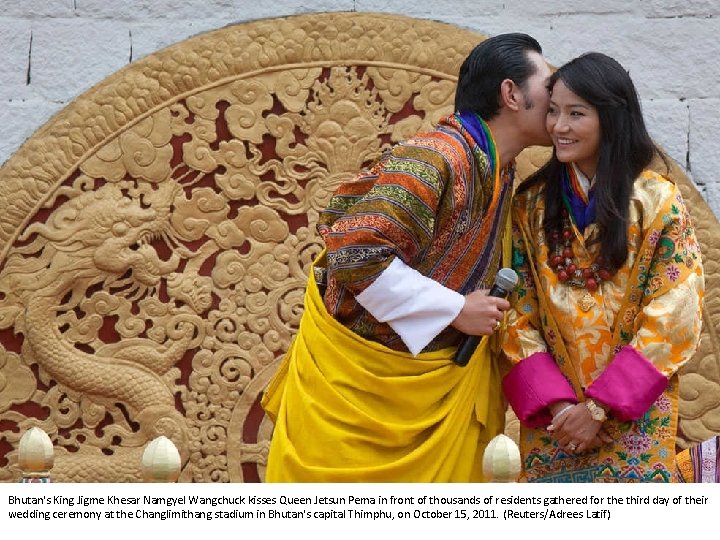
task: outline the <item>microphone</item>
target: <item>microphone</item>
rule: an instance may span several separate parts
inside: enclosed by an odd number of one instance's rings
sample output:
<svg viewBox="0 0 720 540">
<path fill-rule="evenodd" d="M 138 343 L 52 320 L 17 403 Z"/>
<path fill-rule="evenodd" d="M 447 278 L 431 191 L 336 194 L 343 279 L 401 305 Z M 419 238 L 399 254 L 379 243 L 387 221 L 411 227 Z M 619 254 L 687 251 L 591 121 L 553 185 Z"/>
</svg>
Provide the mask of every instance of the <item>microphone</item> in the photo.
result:
<svg viewBox="0 0 720 540">
<path fill-rule="evenodd" d="M 487 296 L 493 297 L 506 298 L 516 286 L 518 282 L 518 277 L 515 271 L 509 268 L 501 268 L 496 275 L 494 283 Z M 457 351 L 454 360 L 457 365 L 462 367 L 466 366 L 478 345 L 482 336 L 466 336 Z"/>
</svg>

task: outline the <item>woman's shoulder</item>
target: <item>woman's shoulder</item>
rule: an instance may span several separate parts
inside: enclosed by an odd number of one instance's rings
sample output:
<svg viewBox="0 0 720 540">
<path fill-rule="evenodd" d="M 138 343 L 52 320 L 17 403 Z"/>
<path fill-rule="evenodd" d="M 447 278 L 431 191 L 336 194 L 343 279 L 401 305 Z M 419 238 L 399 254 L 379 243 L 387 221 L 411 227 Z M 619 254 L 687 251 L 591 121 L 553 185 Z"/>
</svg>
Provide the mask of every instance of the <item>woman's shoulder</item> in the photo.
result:
<svg viewBox="0 0 720 540">
<path fill-rule="evenodd" d="M 517 185 L 513 199 L 515 207 L 520 207 L 535 206 L 538 200 L 542 200 L 542 194 L 544 190 L 544 183 L 531 178 L 524 180 Z"/>
<path fill-rule="evenodd" d="M 680 191 L 675 180 L 666 174 L 653 169 L 648 168 L 648 169 L 643 170 L 636 181 L 649 186 L 670 191 Z"/>
<path fill-rule="evenodd" d="M 666 223 L 677 218 L 681 218 L 687 214 L 687 209 L 678 185 L 670 178 L 654 170 L 644 170 L 636 180 L 633 191 L 632 199 L 643 217 L 642 221 L 648 225 L 658 220 Z"/>
<path fill-rule="evenodd" d="M 523 186 L 521 183 L 516 190 L 512 200 L 513 212 L 513 219 L 524 226 L 533 229 L 537 227 L 542 227 L 542 219 L 545 204 L 544 197 L 544 183 L 540 182 L 535 182 Z"/>
<path fill-rule="evenodd" d="M 652 169 L 644 169 L 635 182 L 634 190 L 636 196 L 642 196 L 649 197 L 655 200 L 665 200 L 671 197 L 677 198 L 680 193 L 679 188 L 672 179 Z"/>
</svg>

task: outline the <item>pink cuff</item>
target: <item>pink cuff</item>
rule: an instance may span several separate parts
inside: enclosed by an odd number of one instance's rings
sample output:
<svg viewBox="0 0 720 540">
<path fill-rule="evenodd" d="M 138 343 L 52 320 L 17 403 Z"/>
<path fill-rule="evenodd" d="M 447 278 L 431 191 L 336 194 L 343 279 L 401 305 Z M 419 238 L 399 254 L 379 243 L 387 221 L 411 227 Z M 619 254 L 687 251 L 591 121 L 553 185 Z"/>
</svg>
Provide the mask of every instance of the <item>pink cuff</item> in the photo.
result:
<svg viewBox="0 0 720 540">
<path fill-rule="evenodd" d="M 548 425 L 552 419 L 548 406 L 559 401 L 568 401 L 574 403 L 578 402 L 574 389 L 560 370 L 551 354 L 545 352 L 535 353 L 516 364 L 503 379 L 503 389 L 507 399 L 521 422 L 530 427 L 543 427 Z"/>
<path fill-rule="evenodd" d="M 656 369 L 652 362 L 631 346 L 624 346 L 615 356 L 602 373 L 587 389 L 585 394 L 610 408 L 617 419 L 623 421 L 639 419 L 651 406 L 667 387 L 668 379 Z"/>
</svg>

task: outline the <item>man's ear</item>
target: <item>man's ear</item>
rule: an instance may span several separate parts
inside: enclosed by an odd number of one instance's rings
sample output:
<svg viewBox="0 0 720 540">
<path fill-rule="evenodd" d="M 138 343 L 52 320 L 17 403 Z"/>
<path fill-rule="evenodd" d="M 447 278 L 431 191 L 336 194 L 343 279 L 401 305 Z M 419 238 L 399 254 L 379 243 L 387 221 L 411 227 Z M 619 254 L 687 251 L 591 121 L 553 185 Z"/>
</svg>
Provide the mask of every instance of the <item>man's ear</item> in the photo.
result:
<svg viewBox="0 0 720 540">
<path fill-rule="evenodd" d="M 516 111 L 520 109 L 520 105 L 522 98 L 519 87 L 510 79 L 504 79 L 500 86 L 500 105 L 508 108 L 511 110 Z"/>
</svg>

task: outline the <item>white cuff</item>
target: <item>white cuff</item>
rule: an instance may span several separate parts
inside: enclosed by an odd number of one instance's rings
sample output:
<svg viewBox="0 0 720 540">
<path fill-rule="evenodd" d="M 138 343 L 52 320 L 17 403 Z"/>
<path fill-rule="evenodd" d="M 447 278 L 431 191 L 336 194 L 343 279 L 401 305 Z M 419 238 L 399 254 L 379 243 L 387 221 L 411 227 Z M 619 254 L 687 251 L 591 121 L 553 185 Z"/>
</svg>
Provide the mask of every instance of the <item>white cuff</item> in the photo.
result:
<svg viewBox="0 0 720 540">
<path fill-rule="evenodd" d="M 407 265 L 400 259 L 396 257 L 374 282 L 356 297 L 357 301 L 380 322 L 387 322 L 400 337 L 413 355 L 417 355 L 443 330 L 457 317 L 464 305 L 466 299 L 463 295 L 444 286 Z"/>
</svg>

